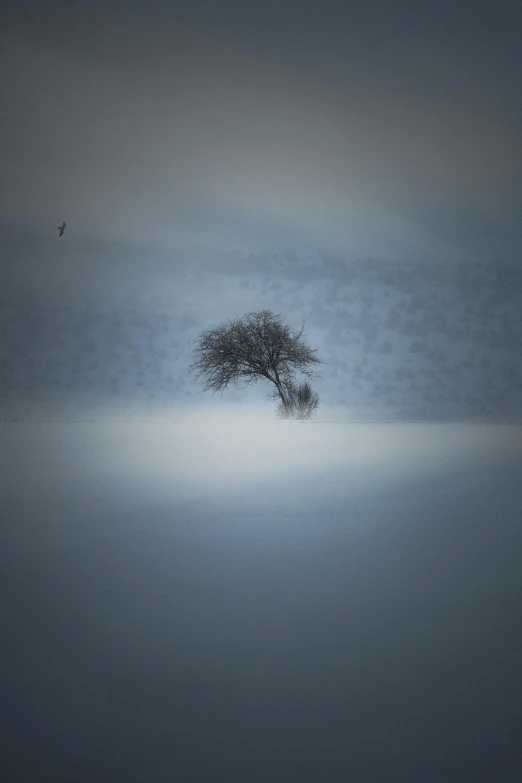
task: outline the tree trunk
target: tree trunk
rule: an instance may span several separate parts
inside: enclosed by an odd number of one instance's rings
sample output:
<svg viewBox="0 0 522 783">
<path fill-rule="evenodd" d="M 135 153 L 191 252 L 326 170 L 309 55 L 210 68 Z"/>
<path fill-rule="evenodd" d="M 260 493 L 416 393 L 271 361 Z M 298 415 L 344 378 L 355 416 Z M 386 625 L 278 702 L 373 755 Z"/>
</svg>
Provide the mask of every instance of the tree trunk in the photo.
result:
<svg viewBox="0 0 522 783">
<path fill-rule="evenodd" d="M 290 411 L 289 403 L 285 394 L 283 385 L 280 380 L 277 370 L 275 373 L 275 383 L 286 415 L 287 417 Z"/>
</svg>

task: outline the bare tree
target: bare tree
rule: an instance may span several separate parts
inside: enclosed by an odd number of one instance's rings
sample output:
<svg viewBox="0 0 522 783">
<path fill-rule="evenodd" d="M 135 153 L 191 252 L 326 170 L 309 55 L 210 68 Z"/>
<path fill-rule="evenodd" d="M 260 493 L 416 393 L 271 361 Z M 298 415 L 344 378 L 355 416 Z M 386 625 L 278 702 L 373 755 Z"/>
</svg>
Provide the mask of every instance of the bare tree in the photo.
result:
<svg viewBox="0 0 522 783">
<path fill-rule="evenodd" d="M 189 369 L 203 384 L 204 390 L 223 391 L 231 383 L 235 384 L 241 382 L 250 385 L 261 379 L 269 380 L 275 387 L 273 396 L 280 400 L 285 416 L 292 415 L 291 391 L 295 382 L 295 373 L 299 372 L 309 378 L 316 377 L 313 366 L 321 363 L 311 348 L 302 341 L 304 325 L 298 330 L 292 330 L 281 315 L 277 315 L 268 310 L 250 313 L 204 332 L 196 341 L 195 360 Z"/>
</svg>

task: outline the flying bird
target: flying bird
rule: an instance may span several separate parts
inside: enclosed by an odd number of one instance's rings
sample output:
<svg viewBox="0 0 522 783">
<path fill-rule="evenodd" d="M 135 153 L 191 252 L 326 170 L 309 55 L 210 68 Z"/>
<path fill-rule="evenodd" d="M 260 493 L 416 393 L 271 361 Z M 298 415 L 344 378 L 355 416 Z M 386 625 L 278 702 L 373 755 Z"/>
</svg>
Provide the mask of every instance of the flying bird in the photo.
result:
<svg viewBox="0 0 522 783">
<path fill-rule="evenodd" d="M 61 226 L 58 227 L 59 233 L 59 237 L 61 237 L 64 233 L 64 232 L 66 225 L 65 221 L 64 221 Z"/>
</svg>

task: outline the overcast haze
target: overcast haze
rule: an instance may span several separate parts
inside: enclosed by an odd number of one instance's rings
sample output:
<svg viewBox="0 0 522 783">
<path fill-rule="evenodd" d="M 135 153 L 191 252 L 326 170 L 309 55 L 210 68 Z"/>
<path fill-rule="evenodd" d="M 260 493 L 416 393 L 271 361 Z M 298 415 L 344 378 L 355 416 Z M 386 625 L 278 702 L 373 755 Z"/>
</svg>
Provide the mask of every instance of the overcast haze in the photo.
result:
<svg viewBox="0 0 522 783">
<path fill-rule="evenodd" d="M 521 57 L 516 33 L 519 11 L 496 4 L 462 13 L 448 2 L 426 10 L 414 3 L 335 4 L 307 3 L 152 3 L 146 10 L 98 7 L 92 4 L 7 13 L 3 36 L 8 79 L 6 166 L 7 183 L 2 206 L 7 218 L 55 222 L 62 214 L 77 229 L 110 235 L 155 238 L 173 247 L 185 242 L 237 249 L 293 249 L 389 256 L 415 252 L 436 257 L 467 257 L 478 250 L 477 231 L 518 231 L 520 210 L 521 122 L 519 107 Z"/>
<path fill-rule="evenodd" d="M 10 324 L 1 353 L 3 416 L 22 418 L 113 409 L 117 404 L 176 406 L 192 395 L 194 404 L 205 404 L 186 373 L 193 341 L 201 328 L 263 305 L 306 325 L 326 361 L 319 389 L 324 404 L 351 418 L 515 418 L 520 411 L 521 357 L 520 230 L 522 153 L 520 13 L 516 4 L 437 4 L 433 7 L 410 3 L 152 3 L 148 5 L 45 4 L 4 5 L 1 39 L 4 80 L 3 190 L 0 199 L 3 322 Z M 108 321 L 119 314 L 126 342 L 135 346 L 132 363 Z M 95 364 L 83 361 L 80 333 L 94 341 Z M 424 357 L 410 353 L 413 336 L 425 342 Z M 164 342 L 156 336 L 159 313 L 166 317 Z M 138 360 L 146 363 L 140 385 L 133 373 Z M 56 227 L 64 220 L 68 228 L 59 243 Z M 354 375 L 366 363 L 360 391 Z M 142 326 L 128 319 L 139 310 Z M 377 273 L 368 269 L 367 259 L 376 261 Z"/>
<path fill-rule="evenodd" d="M 17 783 L 520 783 L 521 774 L 522 428 L 522 14 L 519 3 L 290 0 L 0 3 L 0 181 L 0 779 Z M 198 334 L 226 320 L 263 308 L 279 313 L 304 335 L 323 363 L 313 385 L 321 397 L 317 415 L 309 422 L 279 421 L 265 385 L 205 394 L 188 371 Z"/>
</svg>

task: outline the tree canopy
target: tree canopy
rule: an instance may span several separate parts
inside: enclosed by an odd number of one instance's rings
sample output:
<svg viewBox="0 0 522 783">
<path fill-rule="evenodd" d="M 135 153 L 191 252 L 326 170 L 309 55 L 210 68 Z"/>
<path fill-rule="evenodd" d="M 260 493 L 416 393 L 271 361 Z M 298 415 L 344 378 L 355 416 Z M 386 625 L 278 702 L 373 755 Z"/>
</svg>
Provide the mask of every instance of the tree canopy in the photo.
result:
<svg viewBox="0 0 522 783">
<path fill-rule="evenodd" d="M 295 388 L 295 373 L 299 372 L 309 378 L 317 377 L 313 367 L 321 363 L 316 354 L 303 340 L 304 326 L 296 330 L 292 329 L 280 314 L 275 314 L 268 309 L 257 312 L 252 312 L 206 331 L 196 340 L 195 359 L 190 369 L 202 383 L 205 390 L 222 391 L 230 384 L 242 382 L 248 385 L 264 379 L 272 383 L 287 416 L 291 413 L 291 390 Z"/>
</svg>

